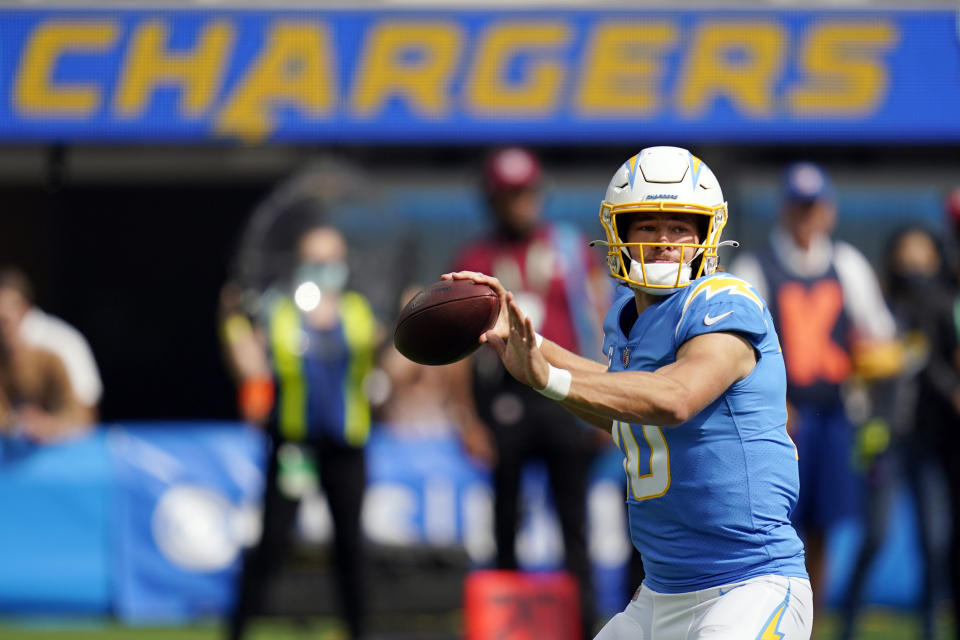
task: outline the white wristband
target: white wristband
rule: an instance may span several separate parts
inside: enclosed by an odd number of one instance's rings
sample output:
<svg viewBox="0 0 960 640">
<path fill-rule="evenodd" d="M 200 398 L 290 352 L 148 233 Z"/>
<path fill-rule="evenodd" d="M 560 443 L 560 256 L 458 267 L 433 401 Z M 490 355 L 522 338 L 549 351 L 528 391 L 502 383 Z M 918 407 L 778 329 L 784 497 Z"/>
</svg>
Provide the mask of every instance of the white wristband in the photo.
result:
<svg viewBox="0 0 960 640">
<path fill-rule="evenodd" d="M 549 368 L 548 380 L 544 389 L 538 389 L 539 393 L 553 400 L 562 401 L 568 396 L 572 381 L 572 375 L 569 370 L 558 368 L 548 364 Z"/>
<path fill-rule="evenodd" d="M 543 342 L 544 338 L 541 334 L 535 332 L 535 343 L 537 348 L 540 348 Z"/>
</svg>

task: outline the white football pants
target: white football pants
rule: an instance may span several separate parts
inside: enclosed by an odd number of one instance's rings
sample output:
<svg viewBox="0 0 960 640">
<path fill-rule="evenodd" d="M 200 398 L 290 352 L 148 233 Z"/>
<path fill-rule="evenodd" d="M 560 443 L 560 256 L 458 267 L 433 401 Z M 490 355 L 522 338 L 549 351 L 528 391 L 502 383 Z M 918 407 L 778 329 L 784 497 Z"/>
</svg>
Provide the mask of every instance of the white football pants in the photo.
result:
<svg viewBox="0 0 960 640">
<path fill-rule="evenodd" d="M 594 640 L 810 640 L 813 622 L 813 597 L 809 580 L 768 575 L 741 582 L 682 594 L 662 594 L 642 586 L 623 612 L 617 614 L 600 631 Z"/>
</svg>

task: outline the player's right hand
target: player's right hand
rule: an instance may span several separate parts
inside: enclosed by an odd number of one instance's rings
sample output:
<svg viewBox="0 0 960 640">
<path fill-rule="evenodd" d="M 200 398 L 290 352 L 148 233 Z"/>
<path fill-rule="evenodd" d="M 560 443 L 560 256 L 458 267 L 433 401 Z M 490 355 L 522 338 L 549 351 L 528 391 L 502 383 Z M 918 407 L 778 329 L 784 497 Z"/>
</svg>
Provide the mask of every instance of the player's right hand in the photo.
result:
<svg viewBox="0 0 960 640">
<path fill-rule="evenodd" d="M 508 292 L 499 280 L 495 277 L 478 272 L 470 271 L 459 271 L 443 274 L 440 280 L 469 280 L 489 286 L 498 296 L 500 304 L 498 317 L 493 327 L 480 337 L 480 343 L 488 342 L 487 335 L 492 334 L 497 335 L 504 341 L 508 340 L 510 332 L 507 297 Z"/>
</svg>

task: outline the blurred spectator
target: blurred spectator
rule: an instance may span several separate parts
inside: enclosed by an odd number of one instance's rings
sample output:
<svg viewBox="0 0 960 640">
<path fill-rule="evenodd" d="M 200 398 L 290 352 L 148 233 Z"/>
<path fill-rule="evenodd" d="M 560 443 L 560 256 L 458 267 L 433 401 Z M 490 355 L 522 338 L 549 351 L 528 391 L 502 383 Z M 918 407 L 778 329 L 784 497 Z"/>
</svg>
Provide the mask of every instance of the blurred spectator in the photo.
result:
<svg viewBox="0 0 960 640">
<path fill-rule="evenodd" d="M 476 355 L 449 368 L 451 412 L 459 424 L 466 449 L 475 456 L 494 465 L 496 568 L 511 570 L 518 569 L 515 546 L 518 517 L 519 482 L 525 461 L 541 458 L 545 463 L 563 536 L 566 566 L 578 580 L 585 637 L 592 637 L 595 618 L 591 573 L 586 541 L 586 481 L 597 432 L 584 426 L 562 407 L 514 380 L 504 369 L 493 350 L 481 349 Z M 562 225 L 542 223 L 542 171 L 538 159 L 526 149 L 510 148 L 493 151 L 483 168 L 483 190 L 497 229 L 490 236 L 462 249 L 454 269 L 479 271 L 497 277 L 515 296 L 537 331 L 550 340 L 588 357 L 599 356 L 601 311 L 598 304 L 607 302 L 607 276 L 579 233 Z"/>
<path fill-rule="evenodd" d="M 919 526 L 920 549 L 923 561 L 921 591 L 922 639 L 934 639 L 936 564 L 931 533 L 931 521 L 938 506 L 931 500 L 935 493 L 929 490 L 940 464 L 944 437 L 951 435 L 956 419 L 952 404 L 960 385 L 952 360 L 956 346 L 952 318 L 951 278 L 942 248 L 931 232 L 921 227 L 910 226 L 900 230 L 891 237 L 885 257 L 885 281 L 888 300 L 905 347 L 905 365 L 896 377 L 875 383 L 871 393 L 872 417 L 861 426 L 855 459 L 864 467 L 867 489 L 864 519 L 864 535 L 844 605 L 844 621 L 841 637 L 846 640 L 855 636 L 857 618 L 872 563 L 886 535 L 897 480 L 902 475 L 912 495 Z"/>
<path fill-rule="evenodd" d="M 241 395 L 245 416 L 254 420 L 265 420 L 272 442 L 266 478 L 262 536 L 259 544 L 246 555 L 229 637 L 242 638 L 249 619 L 263 604 L 265 583 L 281 564 L 291 536 L 296 509 L 297 487 L 289 482 L 291 464 L 302 468 L 305 456 L 313 459 L 330 508 L 334 527 L 333 557 L 342 615 L 352 638 L 364 637 L 363 545 L 360 518 L 366 480 L 364 449 L 370 426 L 370 408 L 363 384 L 372 367 L 378 327 L 368 303 L 361 294 L 345 289 L 348 277 L 346 240 L 335 227 L 314 224 L 301 235 L 298 246 L 299 263 L 286 280 L 270 287 L 259 302 L 259 320 L 254 323 L 235 313 L 225 315 L 223 328 L 227 353 L 241 389 L 252 383 L 251 397 Z M 262 377 L 269 371 L 276 393 L 276 404 Z M 228 287 L 223 302 L 232 303 L 235 294 Z"/>
<path fill-rule="evenodd" d="M 29 281 L 23 273 L 13 268 L 5 268 L 0 271 L 0 430 L 9 435 L 21 435 L 34 441 L 46 443 L 58 441 L 87 431 L 91 428 L 95 418 L 93 408 L 79 401 L 74 391 L 64 361 L 52 350 L 36 345 L 29 340 L 24 325 L 31 313 L 33 294 Z"/>
<path fill-rule="evenodd" d="M 85 337 L 75 328 L 60 318 L 45 312 L 32 304 L 23 319 L 21 326 L 21 334 L 27 344 L 54 353 L 59 356 L 65 367 L 77 400 L 91 412 L 92 420 L 97 420 L 99 403 L 103 392 L 101 377 L 91 348 Z"/>
<path fill-rule="evenodd" d="M 947 223 L 952 231 L 953 239 L 956 244 L 960 245 L 960 186 L 949 192 L 945 199 L 945 209 L 947 217 Z"/>
<path fill-rule="evenodd" d="M 944 468 L 947 474 L 948 488 L 951 504 L 951 521 L 949 577 L 952 596 L 954 619 L 960 621 L 960 379 L 958 375 L 960 366 L 960 299 L 954 289 L 949 314 L 944 314 L 936 324 L 931 347 L 931 365 L 929 375 L 925 376 L 927 393 L 921 401 L 929 399 L 931 412 L 937 414 L 933 419 L 939 418 L 943 427 L 938 444 L 944 457 Z M 946 197 L 945 206 L 953 241 L 951 247 L 955 261 L 960 254 L 960 187 L 952 190 Z M 954 283 L 960 280 L 960 272 L 953 271 Z M 960 624 L 956 624 L 956 637 L 960 639 Z M 950 265 L 957 269 L 958 263 Z"/>
<path fill-rule="evenodd" d="M 731 265 L 729 271 L 751 282 L 768 302 L 783 348 L 788 380 L 789 430 L 798 448 L 801 492 L 792 518 L 805 540 L 808 570 L 817 603 L 824 601 L 823 581 L 825 532 L 841 518 L 855 514 L 857 483 L 852 469 L 853 431 L 843 402 L 842 388 L 854 371 L 859 357 L 883 352 L 882 346 L 895 339 L 895 322 L 884 301 L 877 278 L 865 257 L 854 246 L 831 239 L 837 216 L 832 181 L 818 165 L 804 162 L 789 166 L 784 174 L 779 224 L 772 231 L 765 249 L 739 256 Z M 892 371 L 870 371 L 868 377 L 879 377 Z"/>
</svg>

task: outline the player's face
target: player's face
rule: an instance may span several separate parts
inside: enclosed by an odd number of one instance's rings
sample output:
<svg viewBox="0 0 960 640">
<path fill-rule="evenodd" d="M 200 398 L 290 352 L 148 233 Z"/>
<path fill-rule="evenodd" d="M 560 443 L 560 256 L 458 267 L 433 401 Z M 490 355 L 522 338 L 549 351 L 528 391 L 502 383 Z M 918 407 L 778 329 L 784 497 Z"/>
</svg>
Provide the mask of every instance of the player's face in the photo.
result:
<svg viewBox="0 0 960 640">
<path fill-rule="evenodd" d="M 299 246 L 299 256 L 300 262 L 293 276 L 298 292 L 302 285 L 313 285 L 320 290 L 328 293 L 341 291 L 346 283 L 349 273 L 346 261 L 347 250 L 346 241 L 339 231 L 330 227 L 321 227 L 309 231 L 302 239 Z M 304 302 L 308 307 L 310 303 Z M 310 291 L 304 288 L 304 292 Z"/>
<path fill-rule="evenodd" d="M 640 213 L 631 215 L 624 237 L 627 243 L 652 243 L 695 244 L 699 243 L 697 217 L 693 214 L 664 212 L 660 213 Z M 692 248 L 682 248 L 678 246 L 644 246 L 643 251 L 643 261 L 648 264 L 657 262 L 688 263 L 696 257 L 696 250 Z M 637 248 L 631 248 L 633 253 Z"/>
<path fill-rule="evenodd" d="M 531 232 L 539 221 L 542 204 L 540 191 L 532 188 L 526 188 L 501 193 L 494 195 L 491 201 L 491 206 L 500 224 L 504 229 L 512 234 L 522 236 Z"/>
<path fill-rule="evenodd" d="M 894 250 L 894 266 L 898 273 L 912 275 L 932 277 L 936 275 L 940 269 L 940 258 L 939 251 L 929 235 L 921 231 L 910 231 L 901 237 Z"/>
<path fill-rule="evenodd" d="M 325 227 L 320 227 L 307 232 L 302 239 L 299 246 L 299 257 L 302 263 L 317 264 L 328 263 L 345 260 L 347 251 L 346 243 L 342 235 L 336 229 Z"/>
<path fill-rule="evenodd" d="M 786 226 L 793 236 L 798 245 L 805 249 L 809 246 L 814 237 L 831 234 L 835 226 L 836 220 L 836 208 L 831 201 L 821 200 L 808 204 L 791 204 L 786 207 Z"/>
</svg>

